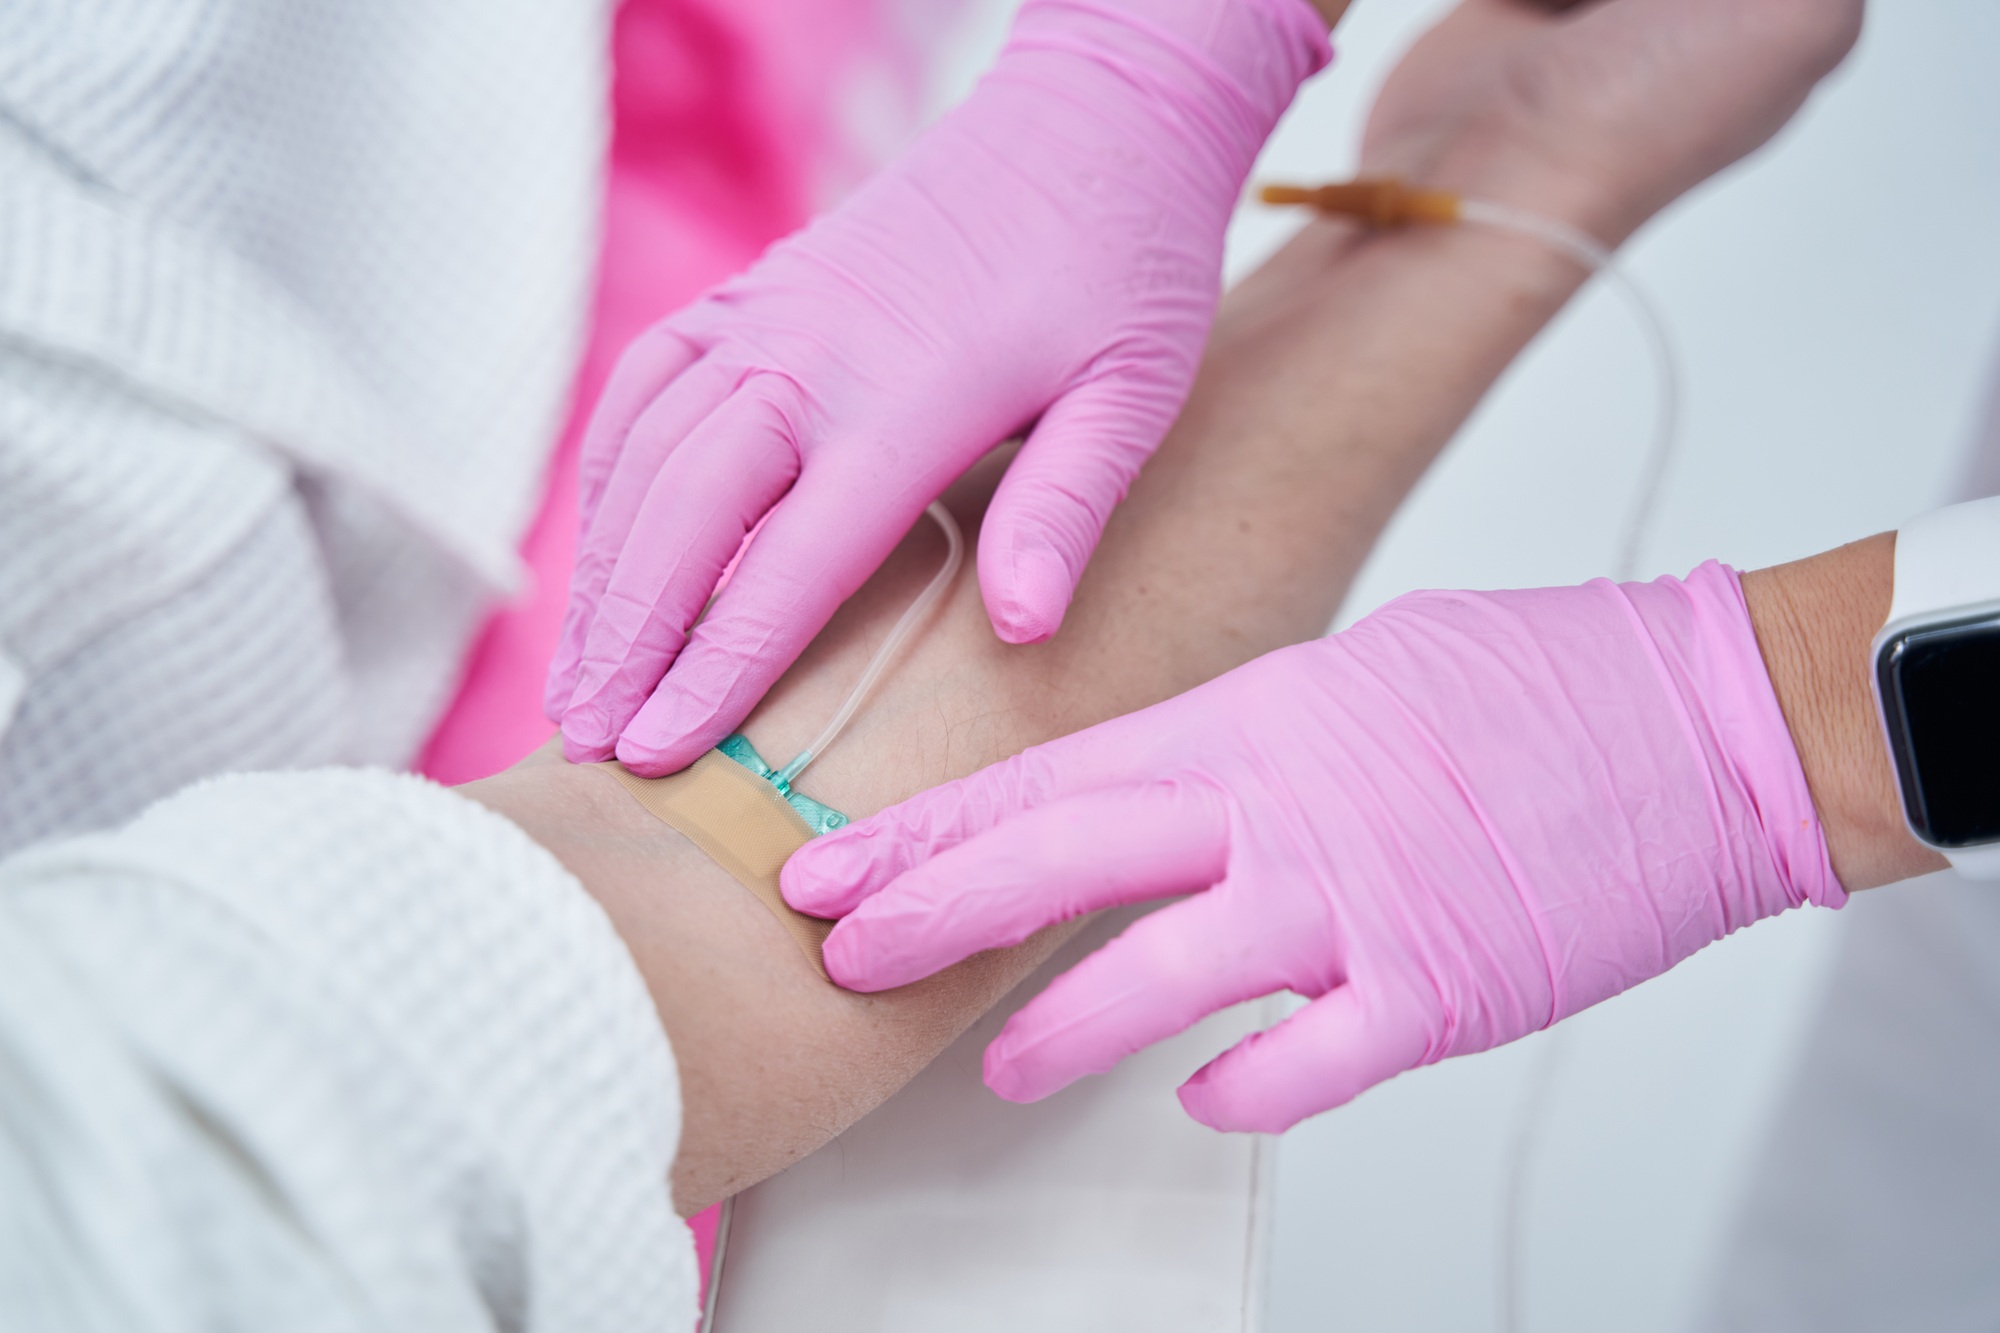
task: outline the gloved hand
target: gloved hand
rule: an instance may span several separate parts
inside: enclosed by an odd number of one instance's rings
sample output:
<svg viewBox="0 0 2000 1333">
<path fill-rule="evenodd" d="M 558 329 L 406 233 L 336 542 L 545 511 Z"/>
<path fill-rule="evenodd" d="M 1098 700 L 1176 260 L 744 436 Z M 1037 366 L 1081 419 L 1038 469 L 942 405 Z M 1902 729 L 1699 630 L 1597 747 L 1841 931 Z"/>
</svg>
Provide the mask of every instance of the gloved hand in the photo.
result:
<svg viewBox="0 0 2000 1333">
<path fill-rule="evenodd" d="M 616 368 L 585 438 L 581 483 L 584 529 L 565 627 L 544 702 L 573 762 L 616 757 L 645 775 L 681 768 L 731 731 L 945 487 L 992 445 L 1036 423 L 994 499 L 978 548 L 981 585 L 996 629 L 1011 642 L 1039 640 L 1055 631 L 1108 515 L 1176 415 L 1193 378 L 1219 294 L 1224 229 L 1256 153 L 1301 81 L 1330 58 L 1325 22 L 1300 0 L 1028 0 L 999 61 L 971 97 L 851 200 L 637 341 Z M 705 620 L 689 633 L 747 532 L 768 518 Z"/>
<path fill-rule="evenodd" d="M 1339 635 L 1274 653 L 1171 701 L 1046 745 L 813 842 L 784 867 L 784 896 L 801 911 L 844 918 L 825 943 L 825 963 L 837 982 L 867 992 L 903 985 L 982 949 L 1015 944 L 1046 924 L 1116 904 L 1193 894 L 1140 920 L 1012 1017 L 985 1055 L 986 1082 L 1010 1100 L 1037 1100 L 1233 1003 L 1287 988 L 1312 1003 L 1201 1068 L 1179 1092 L 1188 1113 L 1217 1129 L 1279 1131 L 1408 1068 L 1520 1038 L 1659 973 L 1732 930 L 1802 902 L 1843 903 L 1804 777 L 1734 573 L 1712 562 L 1683 580 L 1500 593 L 1420 593 L 1397 600 Z"/>
</svg>

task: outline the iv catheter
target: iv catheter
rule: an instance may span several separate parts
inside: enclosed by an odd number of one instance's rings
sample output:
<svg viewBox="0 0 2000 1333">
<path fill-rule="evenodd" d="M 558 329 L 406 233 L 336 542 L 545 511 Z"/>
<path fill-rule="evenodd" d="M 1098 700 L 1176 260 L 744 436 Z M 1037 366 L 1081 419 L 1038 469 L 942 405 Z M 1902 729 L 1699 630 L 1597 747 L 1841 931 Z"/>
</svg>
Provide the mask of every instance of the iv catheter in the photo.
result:
<svg viewBox="0 0 2000 1333">
<path fill-rule="evenodd" d="M 1622 581 L 1635 577 L 1666 472 L 1677 449 L 1682 381 L 1678 355 L 1656 303 L 1627 273 L 1609 249 L 1587 234 L 1560 221 L 1504 204 L 1441 191 L 1414 188 L 1391 176 L 1310 187 L 1276 184 L 1263 187 L 1258 195 L 1265 204 L 1308 206 L 1323 214 L 1351 218 L 1377 230 L 1470 224 L 1536 240 L 1605 279 L 1622 295 L 1636 316 L 1656 369 L 1660 389 L 1654 424 L 1638 490 L 1632 502 L 1623 542 L 1613 567 L 1614 577 Z"/>
<path fill-rule="evenodd" d="M 890 630 L 831 719 L 813 740 L 781 769 L 771 767 L 742 732 L 733 733 L 718 742 L 714 751 L 767 783 L 800 820 L 811 837 L 845 826 L 849 817 L 795 789 L 794 782 L 838 738 L 877 685 L 905 644 L 936 611 L 963 564 L 964 539 L 956 521 L 942 504 L 934 502 L 923 511 L 937 524 L 946 540 L 945 556 L 936 573 Z M 698 773 L 700 760 L 684 772 Z M 670 822 L 676 817 L 654 810 Z M 709 801 L 696 803 L 707 810 Z M 689 828 L 681 831 L 695 837 Z"/>
</svg>

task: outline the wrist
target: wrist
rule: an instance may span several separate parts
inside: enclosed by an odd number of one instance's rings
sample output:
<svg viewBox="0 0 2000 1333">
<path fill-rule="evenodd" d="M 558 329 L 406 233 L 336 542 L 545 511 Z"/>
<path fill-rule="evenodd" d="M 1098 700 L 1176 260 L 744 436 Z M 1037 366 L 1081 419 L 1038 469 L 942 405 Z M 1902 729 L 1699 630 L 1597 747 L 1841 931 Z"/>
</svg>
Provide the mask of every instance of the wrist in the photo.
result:
<svg viewBox="0 0 2000 1333">
<path fill-rule="evenodd" d="M 1784 713 L 1823 828 L 1836 875 L 1850 892 L 1945 868 L 1943 857 L 1918 843 L 1906 828 L 1869 681 L 1871 640 L 1887 618 L 1894 584 L 1894 534 L 1882 534 L 1808 559 L 1745 574 L 1741 583 L 1765 666 Z"/>
</svg>

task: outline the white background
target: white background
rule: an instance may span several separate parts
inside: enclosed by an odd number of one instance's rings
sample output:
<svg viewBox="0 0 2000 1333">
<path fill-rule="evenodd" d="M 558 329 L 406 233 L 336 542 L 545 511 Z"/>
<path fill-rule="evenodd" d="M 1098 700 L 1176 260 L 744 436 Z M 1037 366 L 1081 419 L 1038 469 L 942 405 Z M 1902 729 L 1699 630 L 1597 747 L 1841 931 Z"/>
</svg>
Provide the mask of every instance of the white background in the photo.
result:
<svg viewBox="0 0 2000 1333">
<path fill-rule="evenodd" d="M 1711 555 L 1745 568 L 1792 558 L 1885 528 L 1948 497 L 1977 417 L 2000 323 L 2000 6 L 1989 0 L 1896 0 L 1875 5 L 1860 48 L 1773 146 L 1672 209 L 1627 246 L 1629 267 L 1662 303 L 1687 367 L 1683 444 L 1664 489 L 1643 573 L 1681 572 Z M 1831 912 L 1798 912 L 1737 935 L 1654 983 L 1515 1047 L 1414 1072 L 1283 1139 L 1268 1325 L 1272 1333 L 1499 1328 L 1504 1187 L 1531 1072 L 1559 1045 L 1525 1180 L 1523 1329 L 1671 1331 L 1694 1326 L 1736 1200 L 1841 923 Z M 1578 581 L 1610 571 L 1653 409 L 1654 377 L 1629 313 L 1606 293 L 1580 300 L 1522 359 L 1412 498 L 1361 577 L 1342 619 L 1420 586 L 1524 586 Z M 1445 6 L 1432 0 L 1360 0 L 1340 31 L 1338 63 L 1306 90 L 1265 153 L 1260 177 L 1330 179 L 1349 174 L 1369 96 L 1400 50 Z M 1010 4 L 986 0 L 967 24 L 940 83 L 940 100 L 963 89 L 997 44 Z M 1231 235 L 1230 274 L 1246 272 L 1296 224 L 1282 215 L 1246 209 Z"/>
</svg>

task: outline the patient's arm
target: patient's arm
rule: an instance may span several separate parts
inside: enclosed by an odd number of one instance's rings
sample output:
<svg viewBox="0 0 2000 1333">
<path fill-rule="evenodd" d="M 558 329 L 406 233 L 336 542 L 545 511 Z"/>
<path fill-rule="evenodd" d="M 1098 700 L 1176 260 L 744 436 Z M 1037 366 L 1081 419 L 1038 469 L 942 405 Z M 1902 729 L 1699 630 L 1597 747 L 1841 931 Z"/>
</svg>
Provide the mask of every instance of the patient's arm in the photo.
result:
<svg viewBox="0 0 2000 1333">
<path fill-rule="evenodd" d="M 1319 224 L 1225 301 L 1207 360 L 1180 422 L 1113 519 L 1059 636 L 1041 647 L 1004 647 L 992 638 L 971 577 L 846 736 L 800 783 L 804 790 L 857 817 L 1042 740 L 1160 700 L 1278 646 L 1321 632 L 1389 513 L 1502 368 L 1572 291 L 1580 275 L 1531 243 L 1469 231 L 1369 237 Z M 1409 53 L 1376 102 L 1363 165 L 1553 214 L 1614 242 L 1680 191 L 1763 140 L 1852 42 L 1859 0 L 1610 0 L 1559 14 L 1514 0 L 1467 0 Z M 1045 937 L 890 994 L 847 994 L 819 979 L 763 905 L 596 769 L 527 765 L 467 790 L 510 815 L 563 859 L 605 906 L 647 978 L 681 1068 L 685 1115 L 673 1189 L 687 1212 L 756 1181 L 816 1147 L 900 1086 L 1048 951 Z M 937 556 L 927 524 L 828 629 L 750 720 L 749 734 L 778 763 L 810 739 Z M 992 468 L 962 484 L 952 502 L 970 524 Z"/>
<path fill-rule="evenodd" d="M 1011 648 L 993 638 L 970 574 L 843 737 L 800 781 L 801 789 L 856 817 L 1059 734 L 1158 701 L 1276 647 L 1321 633 L 1389 513 L 1501 368 L 1575 287 L 1579 274 L 1528 244 L 1473 234 L 1367 238 L 1335 225 L 1315 225 L 1226 301 L 1210 354 L 1183 418 L 1113 521 L 1060 635 L 1045 645 Z M 889 995 L 852 995 L 820 979 L 765 908 L 679 834 L 653 818 L 601 770 L 534 762 L 465 789 L 513 818 L 563 859 L 607 909 L 648 980 L 682 1072 L 685 1125 L 673 1179 L 677 1205 L 690 1213 L 775 1171 L 820 1145 L 896 1090 L 1046 955 L 1054 937 L 978 959 Z M 778 685 L 745 729 L 774 764 L 798 751 L 830 714 L 887 627 L 936 566 L 942 539 L 925 523 Z M 948 497 L 970 532 L 999 467 L 990 459 Z"/>
</svg>

